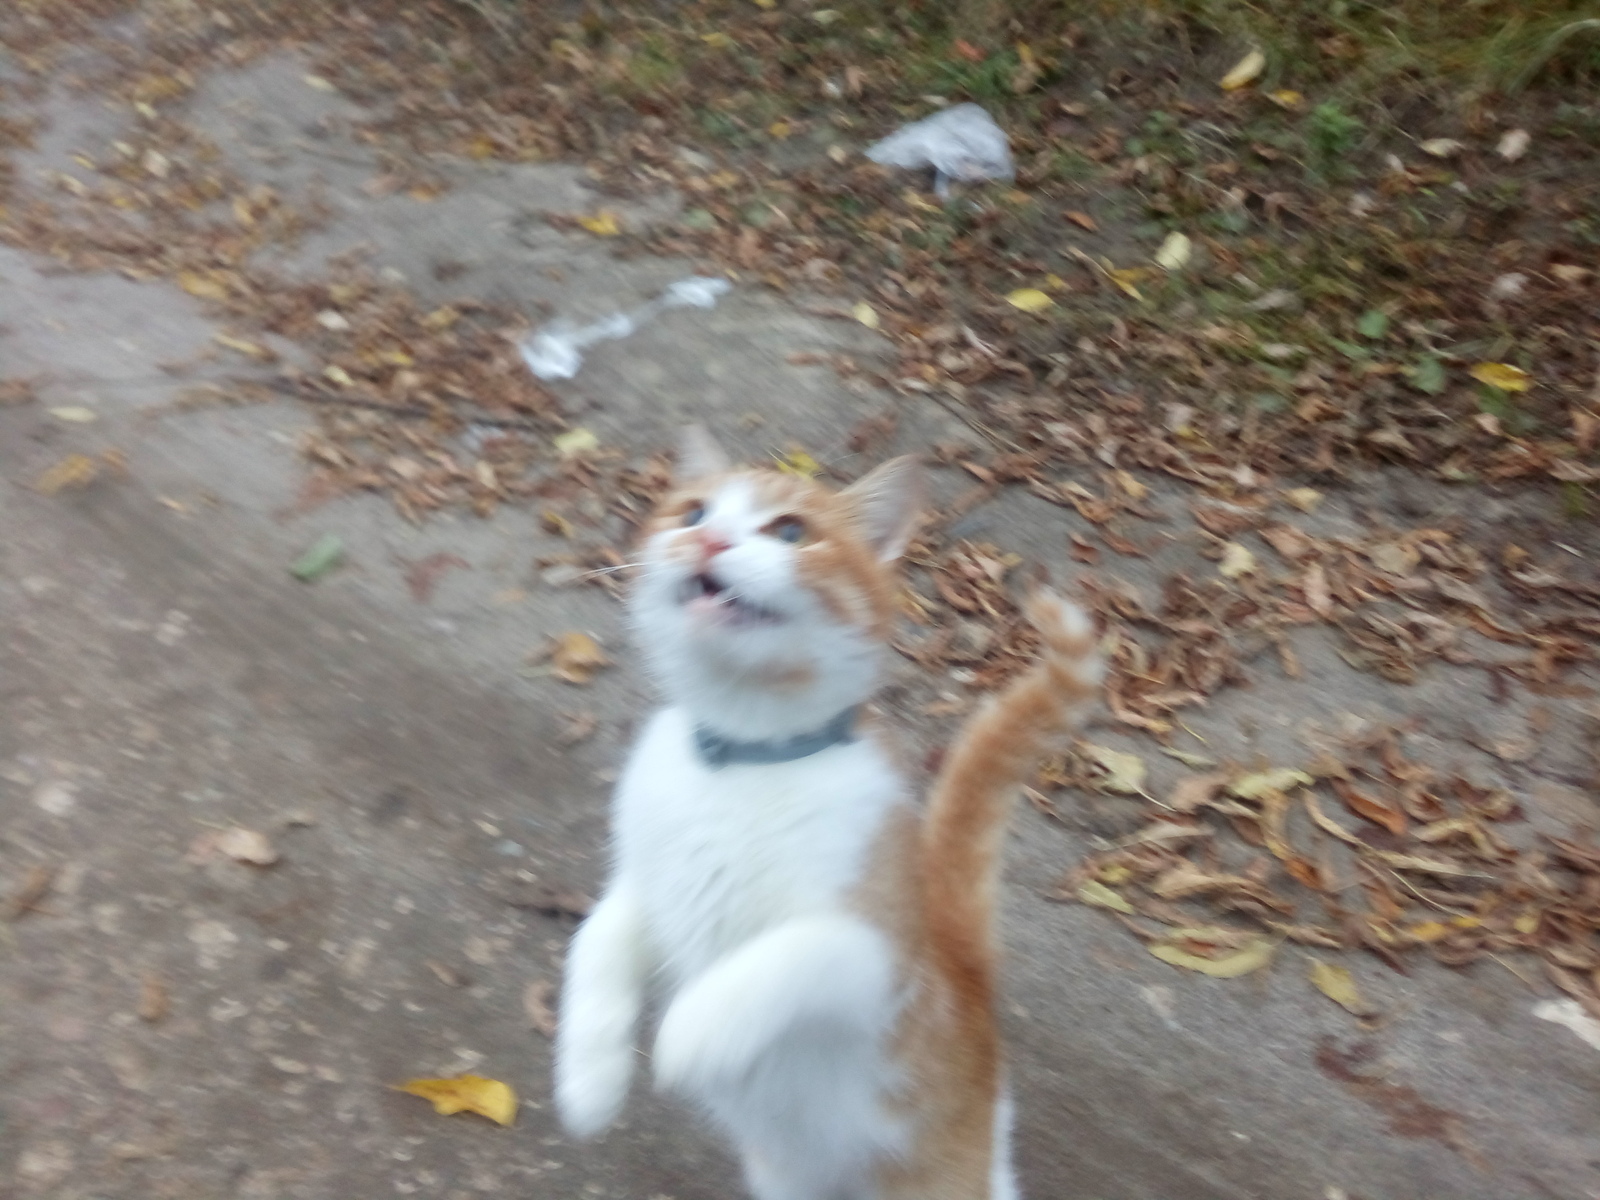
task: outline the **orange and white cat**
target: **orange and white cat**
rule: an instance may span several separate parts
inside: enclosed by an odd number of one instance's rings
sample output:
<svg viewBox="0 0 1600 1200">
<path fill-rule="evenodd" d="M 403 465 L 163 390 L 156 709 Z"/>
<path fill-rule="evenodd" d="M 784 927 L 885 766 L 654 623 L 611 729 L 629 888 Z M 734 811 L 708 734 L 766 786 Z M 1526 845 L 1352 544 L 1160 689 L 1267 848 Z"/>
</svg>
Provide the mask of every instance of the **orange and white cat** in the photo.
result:
<svg viewBox="0 0 1600 1200">
<path fill-rule="evenodd" d="M 921 473 L 913 459 L 893 459 L 841 493 L 785 473 L 736 469 L 702 430 L 686 433 L 677 486 L 644 532 L 642 572 L 630 601 L 637 634 L 668 702 L 646 725 L 615 792 L 613 868 L 604 896 L 575 936 L 567 962 L 556 1048 L 556 1099 L 565 1124 L 577 1136 L 600 1133 L 622 1109 L 635 1065 L 637 1028 L 647 994 L 664 1010 L 651 1053 L 657 1086 L 690 1099 L 731 1137 L 757 1200 L 1013 1200 L 1018 1194 L 1008 1153 L 1011 1116 L 995 1016 L 995 951 L 991 925 L 1001 847 L 1013 794 L 1071 708 L 1096 693 L 1101 669 L 1089 620 L 1054 594 L 1035 595 L 1029 612 L 1044 644 L 1040 661 L 974 716 L 950 751 L 925 807 L 919 806 L 877 723 L 860 709 L 879 686 L 898 594 L 893 565 L 914 532 L 922 501 Z"/>
</svg>

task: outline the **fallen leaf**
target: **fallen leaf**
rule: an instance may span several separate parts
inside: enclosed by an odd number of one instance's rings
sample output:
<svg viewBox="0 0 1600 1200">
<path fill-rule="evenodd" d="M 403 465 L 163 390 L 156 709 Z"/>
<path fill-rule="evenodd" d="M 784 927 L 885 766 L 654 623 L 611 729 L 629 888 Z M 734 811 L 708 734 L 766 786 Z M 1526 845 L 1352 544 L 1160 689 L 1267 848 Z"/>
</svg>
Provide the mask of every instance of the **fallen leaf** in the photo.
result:
<svg viewBox="0 0 1600 1200">
<path fill-rule="evenodd" d="M 880 328 L 880 319 L 875 309 L 865 301 L 860 301 L 853 306 L 851 312 L 856 320 L 869 329 L 876 330 Z"/>
<path fill-rule="evenodd" d="M 1518 128 L 1506 132 L 1500 139 L 1497 145 L 1496 152 L 1504 161 L 1515 162 L 1525 155 L 1531 143 L 1531 137 L 1526 130 Z"/>
<path fill-rule="evenodd" d="M 513 1124 L 517 1108 L 517 1100 L 513 1089 L 503 1082 L 475 1075 L 468 1074 L 446 1079 L 414 1079 L 397 1086 L 396 1090 L 431 1100 L 438 1115 L 451 1115 L 465 1111 L 480 1114 L 505 1127 Z"/>
<path fill-rule="evenodd" d="M 1209 802 L 1228 780 L 1228 772 L 1214 772 L 1208 774 L 1185 777 L 1178 782 L 1167 799 L 1167 805 L 1175 811 L 1187 813 L 1196 810 Z"/>
<path fill-rule="evenodd" d="M 240 827 L 232 827 L 218 834 L 212 844 L 218 852 L 238 862 L 261 866 L 269 866 L 279 861 L 279 854 L 267 837 L 260 832 Z"/>
<path fill-rule="evenodd" d="M 1389 574 L 1403 577 L 1408 576 L 1414 571 L 1421 561 L 1421 555 L 1414 546 L 1401 542 L 1388 542 L 1369 547 L 1366 555 L 1376 568 Z"/>
<path fill-rule="evenodd" d="M 1324 567 L 1320 564 L 1313 564 L 1306 569 L 1302 579 L 1302 588 L 1307 604 L 1316 615 L 1326 620 L 1331 616 L 1333 609 L 1332 598 Z"/>
<path fill-rule="evenodd" d="M 327 533 L 317 539 L 288 569 L 295 578 L 307 583 L 315 582 L 338 565 L 344 555 L 342 539 L 337 534 Z"/>
<path fill-rule="evenodd" d="M 1226 578 L 1233 579 L 1255 572 L 1257 568 L 1255 557 L 1249 549 L 1240 543 L 1230 541 L 1225 545 L 1222 559 L 1218 569 L 1219 573 Z"/>
<path fill-rule="evenodd" d="M 1150 488 L 1125 470 L 1117 470 L 1114 474 L 1119 485 L 1128 496 L 1135 500 L 1142 500 L 1149 496 Z"/>
<path fill-rule="evenodd" d="M 1268 98 L 1280 107 L 1292 111 L 1298 111 L 1305 103 L 1305 96 L 1298 91 L 1290 89 L 1279 89 L 1268 93 Z"/>
<path fill-rule="evenodd" d="M 578 218 L 577 223 L 583 228 L 594 235 L 604 237 L 618 236 L 622 231 L 616 213 L 604 208 L 595 214 Z"/>
<path fill-rule="evenodd" d="M 1228 786 L 1229 793 L 1242 799 L 1259 801 L 1270 792 L 1283 793 L 1294 787 L 1311 785 L 1314 781 L 1311 776 L 1297 769 L 1287 768 L 1277 768 L 1245 775 L 1237 779 Z"/>
<path fill-rule="evenodd" d="M 1455 156 L 1465 149 L 1465 144 L 1458 140 L 1449 138 L 1436 138 L 1422 141 L 1418 147 L 1425 153 L 1436 158 L 1447 159 Z"/>
<path fill-rule="evenodd" d="M 217 344 L 259 361 L 269 361 L 276 358 L 276 354 L 268 348 L 258 343 L 236 337 L 225 332 L 215 332 L 212 339 Z"/>
<path fill-rule="evenodd" d="M 1224 890 L 1253 889 L 1256 885 L 1243 876 L 1217 874 L 1204 871 L 1189 860 L 1182 860 L 1148 885 L 1151 893 L 1162 899 L 1180 899 L 1209 892 Z"/>
<path fill-rule="evenodd" d="M 154 973 L 146 973 L 141 982 L 139 1000 L 135 1011 L 138 1018 L 148 1023 L 160 1022 L 166 1015 L 170 1006 L 169 994 L 163 980 Z"/>
<path fill-rule="evenodd" d="M 1293 506 L 1303 512 L 1310 513 L 1318 506 L 1323 498 L 1323 493 L 1315 489 L 1307 487 L 1288 489 L 1283 493 L 1284 499 Z"/>
<path fill-rule="evenodd" d="M 595 671 L 611 663 L 596 640 L 589 635 L 579 631 L 571 631 L 558 636 L 550 652 L 553 672 L 558 678 L 575 685 L 586 685 L 591 682 Z"/>
<path fill-rule="evenodd" d="M 61 421 L 71 423 L 91 423 L 99 420 L 99 414 L 93 409 L 82 406 L 62 406 L 47 409 L 50 415 Z"/>
<path fill-rule="evenodd" d="M 1307 791 L 1303 795 L 1304 804 L 1309 815 L 1314 823 L 1325 832 L 1349 844 L 1356 845 L 1363 844 L 1357 836 L 1345 829 L 1326 815 L 1321 809 L 1314 793 Z"/>
<path fill-rule="evenodd" d="M 1131 915 L 1135 911 L 1130 903 L 1121 895 L 1099 881 L 1091 880 L 1081 885 L 1076 892 L 1076 898 L 1087 905 L 1104 908 Z"/>
<path fill-rule="evenodd" d="M 98 476 L 100 467 L 94 458 L 81 454 L 70 454 L 42 473 L 34 485 L 37 491 L 48 496 L 66 490 L 85 487 Z"/>
<path fill-rule="evenodd" d="M 1594 273 L 1591 269 L 1568 263 L 1552 263 L 1549 268 L 1552 275 L 1563 283 L 1571 285 L 1581 284 Z"/>
<path fill-rule="evenodd" d="M 777 470 L 783 473 L 806 479 L 814 479 L 822 473 L 823 467 L 816 459 L 803 449 L 791 446 L 787 452 L 773 455 Z"/>
<path fill-rule="evenodd" d="M 557 436 L 552 440 L 552 444 L 563 459 L 577 458 L 593 452 L 601 446 L 598 438 L 590 429 L 579 426 Z"/>
<path fill-rule="evenodd" d="M 1007 302 L 1015 308 L 1028 313 L 1037 313 L 1053 307 L 1055 302 L 1048 294 L 1038 288 L 1022 288 L 1010 292 L 1006 297 Z"/>
<path fill-rule="evenodd" d="M 523 994 L 523 1007 L 531 1026 L 546 1038 L 554 1038 L 557 1030 L 556 1014 L 550 1002 L 555 990 L 553 983 L 548 980 L 537 980 L 527 985 Z"/>
<path fill-rule="evenodd" d="M 1415 871 L 1447 877 L 1494 878 L 1489 874 L 1467 868 L 1458 864 L 1441 860 L 1372 849 L 1371 855 L 1394 869 Z"/>
<path fill-rule="evenodd" d="M 1526 392 L 1531 386 L 1531 378 L 1527 372 L 1509 364 L 1493 362 L 1482 362 L 1473 366 L 1470 371 L 1472 378 L 1487 385 L 1506 392 Z"/>
<path fill-rule="evenodd" d="M 1218 82 L 1224 91 L 1234 91 L 1247 86 L 1260 77 L 1266 66 L 1266 57 L 1260 49 L 1252 49 Z"/>
<path fill-rule="evenodd" d="M 1362 996 L 1350 971 L 1344 967 L 1313 959 L 1308 974 L 1309 981 L 1327 997 L 1358 1017 L 1371 1016 L 1373 1011 Z"/>
<path fill-rule="evenodd" d="M 1398 836 L 1404 836 L 1408 827 L 1407 817 L 1399 808 L 1388 805 L 1363 792 L 1340 781 L 1334 781 L 1333 786 L 1336 793 L 1350 811 Z"/>
<path fill-rule="evenodd" d="M 214 301 L 222 301 L 227 299 L 228 291 L 225 285 L 213 276 L 195 271 L 181 271 L 176 278 L 179 286 L 190 295 Z"/>
<path fill-rule="evenodd" d="M 1137 287 L 1137 283 L 1147 278 L 1148 272 L 1142 268 L 1128 268 L 1116 269 L 1105 270 L 1106 276 L 1113 284 L 1130 297 L 1139 300 L 1143 299 L 1142 294 Z"/>
<path fill-rule="evenodd" d="M 1099 227 L 1093 217 L 1084 212 L 1076 210 L 1064 210 L 1062 216 L 1086 231 L 1097 232 Z"/>
<path fill-rule="evenodd" d="M 1154 256 L 1156 264 L 1169 272 L 1177 271 L 1187 264 L 1192 256 L 1193 248 L 1192 240 L 1181 232 L 1173 231 L 1166 237 Z"/>
<path fill-rule="evenodd" d="M 1122 794 L 1143 794 L 1143 785 L 1146 774 L 1146 766 L 1140 758 L 1133 754 L 1116 751 L 1107 747 L 1092 744 L 1085 746 L 1085 753 L 1105 772 L 1099 783 L 1104 790 Z"/>
<path fill-rule="evenodd" d="M 30 868 L 21 885 L 0 906 L 0 918 L 12 922 L 26 913 L 40 909 L 40 902 L 50 891 L 56 876 L 55 868 L 37 863 Z"/>
<path fill-rule="evenodd" d="M 1232 978 L 1247 974 L 1267 966 L 1271 961 L 1276 944 L 1267 937 L 1258 937 L 1238 949 L 1215 958 L 1202 956 L 1184 949 L 1170 940 L 1157 941 L 1148 946 L 1150 953 L 1168 964 L 1199 972 L 1217 978 Z"/>
</svg>

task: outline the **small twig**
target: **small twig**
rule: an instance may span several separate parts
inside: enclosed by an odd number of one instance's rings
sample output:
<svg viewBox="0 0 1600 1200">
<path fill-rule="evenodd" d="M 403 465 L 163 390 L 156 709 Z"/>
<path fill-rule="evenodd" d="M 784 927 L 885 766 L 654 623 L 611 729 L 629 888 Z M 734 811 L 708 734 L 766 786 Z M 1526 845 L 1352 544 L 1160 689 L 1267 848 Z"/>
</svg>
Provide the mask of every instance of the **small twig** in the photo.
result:
<svg viewBox="0 0 1600 1200">
<path fill-rule="evenodd" d="M 282 381 L 251 381 L 270 390 L 311 403 L 358 408 L 385 413 L 400 418 L 426 420 L 437 420 L 446 415 L 464 423 L 529 432 L 543 433 L 548 431 L 546 426 L 525 418 L 502 417 L 473 413 L 464 414 L 449 410 L 443 415 L 437 410 L 414 405 L 399 405 L 357 394 L 337 394 L 324 392 Z"/>
</svg>

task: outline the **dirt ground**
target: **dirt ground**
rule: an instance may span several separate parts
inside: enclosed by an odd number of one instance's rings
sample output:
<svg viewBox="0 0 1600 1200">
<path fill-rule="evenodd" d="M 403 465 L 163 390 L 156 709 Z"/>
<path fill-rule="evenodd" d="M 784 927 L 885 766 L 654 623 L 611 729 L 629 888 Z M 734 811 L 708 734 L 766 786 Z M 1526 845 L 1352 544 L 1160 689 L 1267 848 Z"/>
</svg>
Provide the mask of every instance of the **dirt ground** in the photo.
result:
<svg viewBox="0 0 1600 1200">
<path fill-rule="evenodd" d="M 181 403 L 197 384 L 275 375 L 222 345 L 201 301 L 168 281 L 63 271 L 42 254 L 0 250 L 0 378 L 38 380 L 38 400 L 0 410 L 0 894 L 16 895 L 37 866 L 55 871 L 46 891 L 0 930 L 0 1195 L 8 1198 L 568 1196 L 687 1200 L 740 1194 L 730 1160 L 683 1114 L 639 1093 L 624 1124 L 591 1146 L 561 1136 L 548 1101 L 549 1043 L 538 1026 L 578 904 L 603 878 L 606 789 L 648 696 L 615 599 L 536 565 L 567 547 L 531 505 L 409 523 L 376 494 L 306 504 L 299 441 L 315 414 L 289 397 L 243 407 Z M 1306 948 L 1286 944 L 1273 971 L 1214 980 L 1160 963 L 1100 911 L 1041 898 L 1068 867 L 1124 830 L 1125 799 L 1077 793 L 1053 820 L 1025 806 L 1015 824 L 1005 918 L 1007 1019 L 1020 1107 L 1019 1157 L 1026 1194 L 1075 1200 L 1600 1198 L 1600 1024 L 1548 985 L 1534 960 L 1485 958 L 1457 970 L 1416 958 L 1402 975 L 1369 956 L 1342 958 L 1381 1017 L 1366 1027 L 1306 986 Z M 245 179 L 326 205 L 326 222 L 273 266 L 310 280 L 351 249 L 430 308 L 466 298 L 588 318 L 645 300 L 698 264 L 612 256 L 603 240 L 548 226 L 541 214 L 593 212 L 598 200 L 574 166 L 435 160 L 449 189 L 424 197 L 366 187 L 382 166 L 348 128 L 360 111 L 311 81 L 306 62 L 282 54 L 209 76 L 182 107 Z M 794 355 L 880 355 L 875 333 L 739 286 L 713 310 L 670 311 L 629 339 L 597 347 L 576 379 L 554 386 L 571 421 L 632 456 L 663 447 L 684 419 L 704 420 L 754 458 L 794 442 L 849 475 L 865 465 L 846 440 L 861 418 L 894 409 L 898 430 L 872 456 L 973 439 L 965 423 L 928 399 L 882 393 Z M 1330 630 L 1293 629 L 1299 677 L 1268 669 L 1185 719 L 1209 756 L 1241 764 L 1297 764 L 1342 737 L 1397 725 L 1408 757 L 1513 793 L 1533 831 L 1560 835 L 1596 823 L 1594 671 L 1580 664 L 1557 697 L 1497 688 L 1494 671 L 1435 660 L 1407 686 L 1352 668 Z M 1591 578 L 1600 539 L 1551 521 L 1547 494 L 1451 488 L 1398 471 L 1373 470 L 1328 497 L 1302 524 L 1321 538 L 1445 524 L 1487 544 L 1510 537 L 1570 559 L 1573 577 Z M 1155 594 L 1172 571 L 1211 572 L 1206 539 L 1184 519 L 1152 542 L 1149 554 L 1080 567 L 1066 549 L 1087 524 L 1072 510 L 1012 489 L 972 506 L 949 531 L 1048 564 L 1069 586 L 1088 573 Z M 41 135 L 15 162 L 24 181 L 103 155 L 126 131 L 127 113 L 60 87 L 34 97 Z M 515 1127 L 439 1115 L 391 1084 L 466 1070 L 511 1082 L 524 1102 Z M 616 660 L 584 688 L 541 675 L 528 659 L 551 635 L 589 630 Z M 937 735 L 932 697 L 964 705 L 963 676 L 930 679 L 906 662 L 888 698 L 926 748 Z M 36 481 L 67 454 L 121 454 L 89 486 L 43 494 Z M 287 572 L 306 547 L 329 532 L 343 539 L 345 563 L 310 585 Z M 266 833 L 280 859 L 255 867 L 217 850 L 214 834 L 238 826 Z M 669 220 L 676 202 L 607 199 L 632 222 Z M 413 568 L 439 554 L 459 559 L 419 601 Z M 1151 508 L 1184 517 L 1186 492 L 1152 477 Z M 1086 735 L 1116 749 L 1141 749 L 1103 715 Z M 959 467 L 936 472 L 946 503 L 972 482 Z M 1182 773 L 1146 750 L 1157 796 Z M 596 733 L 570 746 L 563 734 L 587 713 Z M 594 528 L 622 535 L 602 509 Z"/>
</svg>

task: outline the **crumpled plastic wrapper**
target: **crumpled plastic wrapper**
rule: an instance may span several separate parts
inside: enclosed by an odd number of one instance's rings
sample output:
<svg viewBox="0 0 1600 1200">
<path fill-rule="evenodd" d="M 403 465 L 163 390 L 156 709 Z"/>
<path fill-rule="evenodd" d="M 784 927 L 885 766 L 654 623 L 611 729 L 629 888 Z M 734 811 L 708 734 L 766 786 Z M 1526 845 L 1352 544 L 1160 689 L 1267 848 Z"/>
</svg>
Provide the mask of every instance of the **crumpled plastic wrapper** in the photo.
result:
<svg viewBox="0 0 1600 1200">
<path fill-rule="evenodd" d="M 689 307 L 708 309 L 714 307 L 719 297 L 730 290 L 732 285 L 726 278 L 693 276 L 672 284 L 658 297 L 630 312 L 617 312 L 585 325 L 556 321 L 532 333 L 519 347 L 522 357 L 532 373 L 541 380 L 568 379 L 574 377 L 582 366 L 584 350 L 598 342 L 626 338 L 666 309 Z"/>
<path fill-rule="evenodd" d="M 1007 137 L 986 110 L 976 104 L 966 102 L 905 126 L 867 149 L 866 156 L 876 163 L 906 169 L 933 168 L 936 174 L 935 191 L 941 197 L 949 196 L 951 181 L 976 181 L 1014 178 L 1015 171 Z"/>
</svg>

